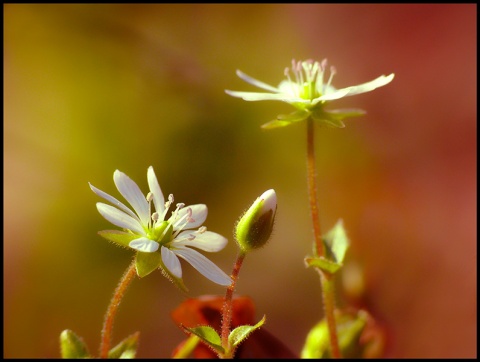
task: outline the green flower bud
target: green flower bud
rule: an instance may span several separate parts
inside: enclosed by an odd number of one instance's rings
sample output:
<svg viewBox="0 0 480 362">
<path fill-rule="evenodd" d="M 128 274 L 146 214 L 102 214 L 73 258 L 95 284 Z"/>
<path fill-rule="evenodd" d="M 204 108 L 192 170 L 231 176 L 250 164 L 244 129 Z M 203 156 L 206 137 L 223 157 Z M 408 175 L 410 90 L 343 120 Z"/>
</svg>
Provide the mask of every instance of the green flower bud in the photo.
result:
<svg viewBox="0 0 480 362">
<path fill-rule="evenodd" d="M 246 253 L 253 249 L 261 248 L 268 240 L 272 232 L 277 206 L 277 200 L 275 191 L 270 189 L 257 198 L 250 208 L 247 210 L 239 220 L 234 230 L 235 238 L 241 250 Z"/>
</svg>

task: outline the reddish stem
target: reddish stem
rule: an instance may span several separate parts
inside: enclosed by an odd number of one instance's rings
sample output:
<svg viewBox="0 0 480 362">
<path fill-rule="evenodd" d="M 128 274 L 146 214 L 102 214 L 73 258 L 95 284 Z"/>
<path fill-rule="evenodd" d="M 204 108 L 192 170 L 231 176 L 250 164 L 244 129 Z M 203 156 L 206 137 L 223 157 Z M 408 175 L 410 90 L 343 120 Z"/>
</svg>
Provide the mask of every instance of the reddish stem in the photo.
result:
<svg viewBox="0 0 480 362">
<path fill-rule="evenodd" d="M 319 218 L 316 174 L 314 142 L 314 120 L 310 117 L 307 121 L 307 179 L 311 214 L 314 232 L 316 257 L 321 257 L 325 255 L 324 244 L 323 244 Z M 341 358 L 337 335 L 336 322 L 334 314 L 335 306 L 334 284 L 331 276 L 319 269 L 317 269 L 320 275 L 325 315 L 329 331 L 331 352 L 333 358 Z"/>
<path fill-rule="evenodd" d="M 110 345 L 113 326 L 115 316 L 121 301 L 125 294 L 127 288 L 133 279 L 136 274 L 135 265 L 135 258 L 125 272 L 122 277 L 115 291 L 107 310 L 102 331 L 102 335 L 100 349 L 100 358 L 108 359 L 108 354 L 110 349 Z"/>
<path fill-rule="evenodd" d="M 232 314 L 232 301 L 233 295 L 238 277 L 239 272 L 246 254 L 242 252 L 240 252 L 235 263 L 231 276 L 232 282 L 226 291 L 225 299 L 222 310 L 222 325 L 221 334 L 222 346 L 228 351 L 228 339 L 230 331 L 231 326 Z"/>
</svg>

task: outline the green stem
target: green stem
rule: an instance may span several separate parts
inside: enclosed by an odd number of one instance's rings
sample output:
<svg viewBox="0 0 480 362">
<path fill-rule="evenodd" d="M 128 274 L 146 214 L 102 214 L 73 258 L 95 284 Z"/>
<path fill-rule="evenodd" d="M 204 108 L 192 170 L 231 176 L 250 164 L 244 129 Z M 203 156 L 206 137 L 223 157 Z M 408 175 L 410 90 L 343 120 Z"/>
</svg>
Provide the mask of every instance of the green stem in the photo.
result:
<svg viewBox="0 0 480 362">
<path fill-rule="evenodd" d="M 315 240 L 316 257 L 321 257 L 325 255 L 324 245 L 323 244 L 319 218 L 316 174 L 314 139 L 314 120 L 310 117 L 307 121 L 307 179 L 311 214 Z M 324 309 L 329 331 L 331 352 L 333 358 L 341 358 L 341 354 L 339 349 L 336 325 L 334 314 L 335 306 L 335 301 L 334 286 L 332 277 L 321 270 L 317 269 L 320 275 L 321 279 L 322 292 L 324 304 Z"/>
<path fill-rule="evenodd" d="M 136 274 L 135 265 L 135 258 L 125 272 L 122 277 L 116 289 L 108 307 L 105 318 L 101 336 L 100 354 L 100 358 L 108 359 L 108 355 L 110 348 L 111 337 L 113 328 L 114 319 L 119 306 L 122 299 L 125 294 L 127 288 L 133 279 Z"/>
<path fill-rule="evenodd" d="M 226 352 L 224 356 L 220 356 L 223 358 L 233 358 L 233 351 L 230 351 L 230 346 L 228 346 L 228 338 L 230 333 L 232 316 L 232 301 L 233 295 L 238 277 L 239 272 L 246 254 L 241 251 L 238 255 L 231 275 L 232 281 L 226 292 L 225 299 L 222 310 L 222 321 L 221 336 L 222 346 Z"/>
</svg>

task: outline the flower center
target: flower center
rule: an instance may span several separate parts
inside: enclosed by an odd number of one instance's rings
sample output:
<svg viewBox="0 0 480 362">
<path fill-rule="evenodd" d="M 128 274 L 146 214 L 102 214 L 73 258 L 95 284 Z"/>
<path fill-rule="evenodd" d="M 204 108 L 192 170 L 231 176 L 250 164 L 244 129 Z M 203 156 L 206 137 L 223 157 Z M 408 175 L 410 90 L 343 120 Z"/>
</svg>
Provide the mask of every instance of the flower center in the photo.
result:
<svg viewBox="0 0 480 362">
<path fill-rule="evenodd" d="M 318 97 L 322 96 L 331 85 L 332 79 L 336 71 L 334 67 L 330 67 L 330 76 L 326 84 L 324 81 L 324 76 L 327 66 L 327 61 L 325 58 L 321 63 L 310 60 L 304 61 L 298 61 L 292 60 L 292 68 L 285 68 L 285 75 L 291 87 L 292 94 L 296 97 L 311 101 Z M 293 77 L 290 76 L 290 70 L 293 75 Z"/>
</svg>

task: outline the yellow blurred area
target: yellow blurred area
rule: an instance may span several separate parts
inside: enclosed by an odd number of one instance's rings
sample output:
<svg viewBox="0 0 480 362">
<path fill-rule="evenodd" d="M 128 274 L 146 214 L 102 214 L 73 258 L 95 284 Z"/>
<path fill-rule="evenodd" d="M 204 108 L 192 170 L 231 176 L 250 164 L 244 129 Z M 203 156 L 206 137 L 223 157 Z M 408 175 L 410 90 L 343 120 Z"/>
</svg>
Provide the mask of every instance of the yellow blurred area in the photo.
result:
<svg viewBox="0 0 480 362">
<path fill-rule="evenodd" d="M 112 226 L 96 211 L 97 196 L 88 188 L 88 182 L 119 198 L 113 182 L 113 170 L 121 169 L 147 191 L 146 170 L 153 164 L 164 194 L 173 193 L 177 202 L 208 204 L 207 228 L 230 238 L 226 250 L 207 256 L 229 274 L 237 252 L 231 233 L 238 217 L 264 190 L 275 188 L 279 207 L 273 236 L 267 246 L 245 258 L 236 293 L 253 297 L 258 319 L 267 314 L 266 328 L 298 354 L 309 330 L 322 316 L 320 286 L 316 273 L 305 268 L 303 258 L 311 253 L 312 234 L 306 185 L 306 132 L 304 123 L 265 132 L 259 126 L 291 108 L 276 102 L 247 102 L 225 95 L 224 90 L 255 90 L 235 76 L 236 69 L 276 86 L 292 59 L 326 59 L 338 69 L 333 85 L 342 87 L 359 84 L 394 71 L 394 82 L 373 92 L 335 102 L 338 107 L 367 109 L 367 115 L 347 121 L 344 129 L 315 128 L 321 221 L 324 232 L 342 217 L 352 244 L 348 257 L 363 265 L 372 313 L 389 329 L 387 357 L 470 358 L 477 356 L 476 139 L 477 60 L 476 5 L 363 5 L 283 4 L 261 5 L 84 4 L 58 5 L 5 4 L 4 9 L 4 358 L 59 358 L 59 334 L 67 327 L 84 338 L 92 354 L 97 355 L 104 313 L 120 277 L 131 261 L 133 252 L 112 246 L 96 233 Z M 186 297 L 158 272 L 134 281 L 123 300 L 115 324 L 113 344 L 140 330 L 139 358 L 167 357 L 185 334 L 171 321 L 170 312 Z M 198 274 L 190 265 L 183 263 L 184 279 L 192 297 L 202 294 L 223 294 L 224 290 Z"/>
</svg>

